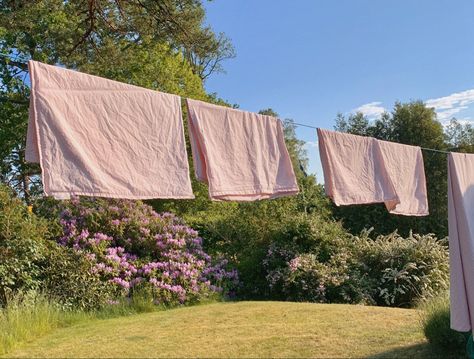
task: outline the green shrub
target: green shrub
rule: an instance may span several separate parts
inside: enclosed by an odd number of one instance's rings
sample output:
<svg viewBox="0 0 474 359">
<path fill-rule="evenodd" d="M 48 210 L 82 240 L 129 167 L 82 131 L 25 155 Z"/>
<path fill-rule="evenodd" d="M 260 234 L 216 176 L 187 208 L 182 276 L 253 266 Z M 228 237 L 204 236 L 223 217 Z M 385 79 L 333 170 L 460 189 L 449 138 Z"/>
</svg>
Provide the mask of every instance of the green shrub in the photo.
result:
<svg viewBox="0 0 474 359">
<path fill-rule="evenodd" d="M 352 238 L 354 245 L 354 266 L 358 273 L 363 276 L 362 281 L 369 290 L 371 297 L 376 304 L 389 306 L 406 307 L 416 305 L 417 301 L 423 300 L 434 297 L 448 288 L 449 284 L 449 272 L 448 251 L 445 241 L 439 241 L 432 235 L 424 235 L 410 234 L 406 239 L 395 233 L 384 236 L 378 236 L 374 241 L 369 236 L 369 232 L 365 232 L 359 237 Z"/>
<path fill-rule="evenodd" d="M 339 267 L 331 264 L 333 263 L 326 264 L 319 262 L 316 256 L 312 254 L 303 254 L 292 259 L 289 264 L 287 276 L 284 279 L 282 290 L 288 300 L 301 301 L 324 302 L 336 302 L 340 289 L 341 284 L 348 279 L 347 273 L 344 267 Z"/>
<path fill-rule="evenodd" d="M 359 289 L 354 290 L 351 286 L 350 267 L 352 252 L 350 237 L 339 223 L 327 220 L 316 215 L 310 216 L 301 215 L 285 223 L 281 230 L 274 235 L 274 241 L 268 248 L 263 264 L 270 296 L 272 299 L 322 302 L 335 302 L 358 303 L 364 301 Z"/>
<path fill-rule="evenodd" d="M 48 231 L 47 221 L 38 218 L 29 212 L 27 207 L 18 199 L 14 197 L 12 193 L 7 187 L 0 185 L 0 306 L 5 305 L 11 293 L 19 291 L 27 291 L 39 288 L 41 281 L 41 264 L 44 261 L 47 250 L 44 238 Z"/>
<path fill-rule="evenodd" d="M 108 282 L 102 281 L 99 274 L 94 271 L 95 261 L 91 260 L 86 254 L 66 247 L 60 246 L 51 241 L 48 246 L 49 250 L 45 256 L 42 271 L 43 281 L 42 289 L 51 300 L 61 305 L 63 309 L 72 310 L 89 310 L 102 308 L 107 304 L 115 297 L 114 286 Z"/>
<path fill-rule="evenodd" d="M 447 353 L 461 355 L 466 353 L 466 344 L 470 333 L 463 333 L 455 331 L 450 328 L 450 305 L 448 295 L 433 298 L 421 306 L 422 314 L 422 328 L 425 336 L 429 342 Z"/>
<path fill-rule="evenodd" d="M 95 309 L 104 305 L 110 297 L 110 286 L 106 283 L 102 283 L 97 275 L 92 270 L 93 265 L 85 253 L 72 251 L 47 239 L 58 232 L 53 223 L 41 218 L 30 212 L 26 206 L 5 186 L 0 186 L 0 306 L 7 306 L 9 298 L 20 296 L 32 291 L 40 291 L 51 300 L 69 309 Z"/>
<path fill-rule="evenodd" d="M 291 221 L 275 236 L 275 240 L 268 248 L 266 257 L 263 261 L 270 298 L 276 299 L 321 302 L 363 303 L 390 306 L 413 306 L 420 300 L 432 297 L 446 289 L 448 285 L 448 254 L 446 246 L 431 235 L 411 235 L 407 238 L 403 238 L 396 233 L 371 239 L 367 230 L 359 238 L 348 235 L 338 223 L 328 221 L 316 216 L 302 216 Z"/>
<path fill-rule="evenodd" d="M 263 299 L 272 296 L 266 278 L 267 273 L 264 264 L 268 249 L 273 243 L 287 240 L 294 237 L 297 245 L 306 241 L 313 242 L 313 238 L 306 234 L 310 217 L 326 226 L 324 230 L 327 230 L 328 244 L 331 231 L 345 233 L 341 226 L 336 225 L 335 229 L 332 222 L 325 222 L 325 217 L 314 210 L 313 214 L 306 215 L 298 212 L 298 202 L 290 197 L 251 203 L 216 203 L 215 206 L 221 209 L 189 216 L 185 219 L 203 236 L 206 250 L 212 254 L 222 255 L 230 260 L 237 268 L 241 282 L 238 294 L 239 298 Z M 311 246 L 310 242 L 305 244 L 307 246 Z"/>
<path fill-rule="evenodd" d="M 268 247 L 272 241 L 272 235 L 281 225 L 283 217 L 276 206 L 274 211 L 268 208 L 275 205 L 280 201 L 278 200 L 257 202 L 250 205 L 246 203 L 216 203 L 215 207 L 220 207 L 221 211 L 206 212 L 187 217 L 187 222 L 200 233 L 204 240 L 203 244 L 208 252 L 214 255 L 222 255 L 229 259 L 237 268 L 241 282 L 238 294 L 239 298 L 266 298 L 268 289 L 262 264 Z"/>
</svg>

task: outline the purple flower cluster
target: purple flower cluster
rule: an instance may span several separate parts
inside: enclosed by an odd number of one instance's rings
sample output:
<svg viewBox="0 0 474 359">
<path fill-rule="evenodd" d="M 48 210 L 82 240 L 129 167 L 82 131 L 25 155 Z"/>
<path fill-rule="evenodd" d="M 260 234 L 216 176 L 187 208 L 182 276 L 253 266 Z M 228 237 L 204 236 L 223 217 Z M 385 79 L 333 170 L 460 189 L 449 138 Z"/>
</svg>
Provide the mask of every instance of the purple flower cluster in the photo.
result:
<svg viewBox="0 0 474 359">
<path fill-rule="evenodd" d="M 103 280 L 112 283 L 122 295 L 131 295 L 136 288 L 144 286 L 151 288 L 156 302 L 165 304 L 182 303 L 213 293 L 227 292 L 238 285 L 238 274 L 236 270 L 228 270 L 227 260 L 214 260 L 203 250 L 202 241 L 195 230 L 187 226 L 177 217 L 171 213 L 157 213 L 149 206 L 137 201 L 75 198 L 68 202 L 64 202 L 60 217 L 60 223 L 63 229 L 63 235 L 57 240 L 61 245 L 68 246 L 85 253 L 91 261 L 95 262 L 94 272 L 99 274 Z"/>
</svg>

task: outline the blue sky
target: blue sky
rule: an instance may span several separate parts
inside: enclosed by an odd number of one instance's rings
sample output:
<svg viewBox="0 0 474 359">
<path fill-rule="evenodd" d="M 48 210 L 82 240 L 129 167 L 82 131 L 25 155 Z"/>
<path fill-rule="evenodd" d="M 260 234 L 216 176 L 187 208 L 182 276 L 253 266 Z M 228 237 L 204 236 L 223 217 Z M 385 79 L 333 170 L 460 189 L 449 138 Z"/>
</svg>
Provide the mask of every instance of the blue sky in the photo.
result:
<svg viewBox="0 0 474 359">
<path fill-rule="evenodd" d="M 283 118 L 291 118 L 298 122 L 326 128 L 332 128 L 336 114 L 361 110 L 372 118 L 385 109 L 390 110 L 395 101 L 423 100 L 436 109 L 439 121 L 446 122 L 453 116 L 464 121 L 474 121 L 474 0 L 468 0 L 324 0 L 215 0 L 206 3 L 208 24 L 217 32 L 225 32 L 235 46 L 237 57 L 224 63 L 226 74 L 213 75 L 206 83 L 206 89 L 233 103 L 237 103 L 242 110 L 255 111 L 271 107 Z M 297 134 L 299 138 L 308 142 L 307 147 L 310 160 L 310 171 L 322 179 L 317 148 L 317 138 L 314 130 L 298 127 Z"/>
</svg>

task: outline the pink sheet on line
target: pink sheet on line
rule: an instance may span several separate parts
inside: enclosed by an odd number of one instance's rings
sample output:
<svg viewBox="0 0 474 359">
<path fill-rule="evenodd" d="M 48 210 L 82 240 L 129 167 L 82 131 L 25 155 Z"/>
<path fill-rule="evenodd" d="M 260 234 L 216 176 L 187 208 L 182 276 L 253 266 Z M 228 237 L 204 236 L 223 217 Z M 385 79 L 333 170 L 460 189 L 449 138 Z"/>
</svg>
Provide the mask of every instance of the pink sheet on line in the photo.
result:
<svg viewBox="0 0 474 359">
<path fill-rule="evenodd" d="M 464 332 L 473 330 L 474 316 L 474 194 L 474 154 L 449 153 L 448 158 L 448 213 L 449 235 L 450 275 L 450 320 L 452 329 Z"/>
<path fill-rule="evenodd" d="M 220 201 L 225 200 L 248 201 L 298 194 L 298 188 L 290 157 L 285 144 L 283 131 L 281 123 L 278 119 L 268 116 L 247 112 L 188 99 L 189 128 L 195 172 L 198 179 L 209 184 L 209 195 L 211 199 Z"/>
<path fill-rule="evenodd" d="M 427 198 L 426 183 L 421 148 L 390 142 L 377 140 L 374 138 L 318 129 L 318 139 L 320 155 L 324 174 L 326 194 L 338 205 L 346 205 L 380 203 L 384 203 L 389 212 L 394 214 L 414 216 L 424 216 L 429 214 Z"/>
<path fill-rule="evenodd" d="M 26 150 L 26 161 L 41 163 L 44 193 L 59 199 L 66 199 L 73 195 L 78 195 L 136 199 L 163 198 L 193 198 L 183 128 L 180 97 L 146 89 L 37 62 L 30 61 L 29 66 L 32 88 Z"/>
</svg>

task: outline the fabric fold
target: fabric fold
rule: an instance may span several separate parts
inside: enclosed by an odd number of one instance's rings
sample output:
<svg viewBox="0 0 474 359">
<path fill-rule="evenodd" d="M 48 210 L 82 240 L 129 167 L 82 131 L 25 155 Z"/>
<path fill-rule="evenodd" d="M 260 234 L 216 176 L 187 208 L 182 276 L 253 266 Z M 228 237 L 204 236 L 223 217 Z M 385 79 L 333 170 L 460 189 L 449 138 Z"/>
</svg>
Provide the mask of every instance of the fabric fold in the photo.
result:
<svg viewBox="0 0 474 359">
<path fill-rule="evenodd" d="M 212 200 L 221 201 L 249 201 L 273 198 L 297 194 L 299 190 L 289 154 L 286 147 L 281 123 L 278 119 L 271 117 L 188 99 L 187 101 L 189 128 L 195 173 L 197 178 L 209 185 L 209 195 Z"/>
<path fill-rule="evenodd" d="M 474 225 L 472 221 L 474 217 L 474 154 L 450 153 L 448 157 L 448 215 L 450 271 L 450 320 L 452 329 L 463 332 L 473 330 L 474 316 Z"/>
<path fill-rule="evenodd" d="M 426 184 L 422 153 L 419 147 L 378 140 L 374 138 L 318 129 L 318 143 L 324 176 L 326 193 L 338 206 L 345 205 L 384 203 L 390 213 L 409 216 L 425 216 L 429 214 L 428 207 Z"/>
<path fill-rule="evenodd" d="M 29 61 L 31 85 L 30 115 L 27 134 L 26 161 L 41 163 L 44 193 L 59 199 L 66 199 L 73 195 L 139 199 L 164 198 L 193 198 L 183 128 L 180 97 L 37 62 Z"/>
</svg>

